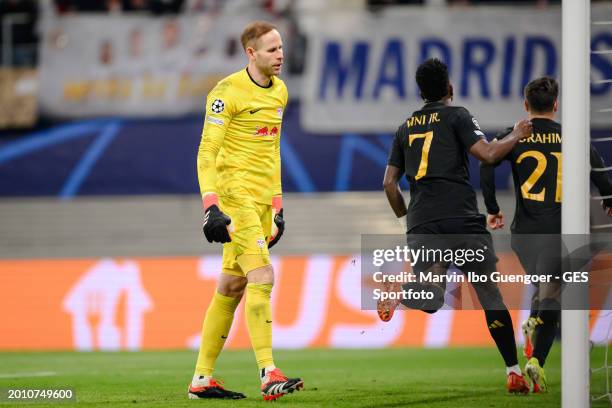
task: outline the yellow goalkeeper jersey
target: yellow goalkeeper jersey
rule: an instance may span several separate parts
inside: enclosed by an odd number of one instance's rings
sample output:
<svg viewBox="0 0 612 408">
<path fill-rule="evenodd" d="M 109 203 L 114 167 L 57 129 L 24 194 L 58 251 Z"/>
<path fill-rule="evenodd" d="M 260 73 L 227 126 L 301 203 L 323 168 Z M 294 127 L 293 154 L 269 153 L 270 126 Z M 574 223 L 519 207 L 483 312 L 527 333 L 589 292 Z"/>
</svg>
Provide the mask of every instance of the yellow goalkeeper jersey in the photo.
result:
<svg viewBox="0 0 612 408">
<path fill-rule="evenodd" d="M 272 196 L 282 194 L 281 180 L 280 138 L 282 118 L 288 99 L 287 87 L 279 77 L 273 77 L 268 87 L 259 86 L 250 76 L 246 68 L 221 80 L 208 95 L 202 136 L 197 158 L 198 176 L 202 197 L 206 193 L 213 192 L 221 196 L 245 197 L 264 204 L 271 204 Z"/>
</svg>

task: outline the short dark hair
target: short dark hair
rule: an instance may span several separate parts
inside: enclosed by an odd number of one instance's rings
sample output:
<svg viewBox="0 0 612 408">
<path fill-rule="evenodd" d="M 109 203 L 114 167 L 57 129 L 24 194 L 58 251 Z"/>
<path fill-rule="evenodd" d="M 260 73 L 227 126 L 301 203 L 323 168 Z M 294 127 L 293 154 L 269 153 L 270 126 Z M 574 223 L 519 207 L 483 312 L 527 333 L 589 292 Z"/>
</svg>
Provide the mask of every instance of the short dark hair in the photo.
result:
<svg viewBox="0 0 612 408">
<path fill-rule="evenodd" d="M 245 27 L 241 36 L 241 42 L 243 47 L 246 51 L 247 46 L 250 46 L 251 42 L 255 41 L 265 34 L 277 28 L 274 25 L 264 21 L 253 21 Z"/>
<path fill-rule="evenodd" d="M 421 95 L 426 101 L 431 102 L 438 101 L 447 95 L 449 91 L 449 81 L 448 66 L 436 58 L 430 58 L 425 61 L 417 68 L 416 75 L 416 81 L 421 92 Z"/>
<path fill-rule="evenodd" d="M 530 110 L 535 113 L 543 113 L 550 112 L 554 109 L 554 104 L 558 97 L 559 88 L 558 83 L 554 78 L 545 76 L 544 77 L 538 78 L 531 81 L 527 84 L 524 90 L 524 94 L 529 106 Z"/>
</svg>

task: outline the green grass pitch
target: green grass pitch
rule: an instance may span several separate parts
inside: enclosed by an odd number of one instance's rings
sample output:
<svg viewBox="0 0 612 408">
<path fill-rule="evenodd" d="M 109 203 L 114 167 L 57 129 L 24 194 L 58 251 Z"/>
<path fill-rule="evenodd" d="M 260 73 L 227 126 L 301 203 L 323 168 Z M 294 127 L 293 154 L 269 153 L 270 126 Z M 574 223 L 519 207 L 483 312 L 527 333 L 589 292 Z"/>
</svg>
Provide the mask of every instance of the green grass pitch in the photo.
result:
<svg viewBox="0 0 612 408">
<path fill-rule="evenodd" d="M 303 376 L 306 390 L 285 396 L 276 402 L 275 406 L 298 407 L 475 407 L 479 408 L 500 407 L 560 407 L 560 351 L 557 343 L 553 348 L 546 366 L 551 392 L 526 396 L 508 395 L 505 391 L 505 375 L 501 359 L 494 348 L 346 350 L 315 350 L 275 351 L 275 358 L 278 365 L 290 376 Z M 227 388 L 245 393 L 248 398 L 240 401 L 196 401 L 187 399 L 187 385 L 190 380 L 197 353 L 193 351 L 159 352 L 110 352 L 0 353 L 0 388 L 73 388 L 77 396 L 77 403 L 22 403 L 12 405 L 20 407 L 65 407 L 73 405 L 83 407 L 111 406 L 116 407 L 252 407 L 265 405 L 259 394 L 259 381 L 252 351 L 225 351 L 220 357 L 216 375 L 225 381 Z M 592 392 L 600 395 L 605 388 L 604 372 L 593 377 Z M 591 353 L 592 367 L 601 366 L 604 361 L 604 349 L 596 348 Z M 592 406 L 610 406 L 606 402 Z M 0 406 L 7 406 L 7 402 L 0 402 Z"/>
</svg>

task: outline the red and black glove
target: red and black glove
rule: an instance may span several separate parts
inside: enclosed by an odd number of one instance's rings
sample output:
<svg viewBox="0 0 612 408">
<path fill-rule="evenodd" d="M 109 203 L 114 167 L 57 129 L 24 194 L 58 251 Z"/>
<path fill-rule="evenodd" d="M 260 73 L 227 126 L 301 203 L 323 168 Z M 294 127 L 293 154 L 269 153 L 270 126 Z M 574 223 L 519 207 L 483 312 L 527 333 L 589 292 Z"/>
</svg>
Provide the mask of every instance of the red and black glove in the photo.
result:
<svg viewBox="0 0 612 408">
<path fill-rule="evenodd" d="M 284 232 L 285 226 L 285 222 L 283 218 L 283 211 L 282 196 L 275 196 L 272 200 L 273 221 L 272 230 L 272 234 L 269 238 L 268 243 L 268 248 L 272 248 L 280 239 Z"/>
</svg>

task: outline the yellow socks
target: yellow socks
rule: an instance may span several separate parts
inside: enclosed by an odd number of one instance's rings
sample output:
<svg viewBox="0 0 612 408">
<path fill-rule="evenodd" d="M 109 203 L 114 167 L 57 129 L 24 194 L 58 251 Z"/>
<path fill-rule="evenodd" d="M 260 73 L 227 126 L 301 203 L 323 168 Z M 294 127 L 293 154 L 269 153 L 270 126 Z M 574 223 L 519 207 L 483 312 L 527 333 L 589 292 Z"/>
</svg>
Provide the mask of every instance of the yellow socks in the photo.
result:
<svg viewBox="0 0 612 408">
<path fill-rule="evenodd" d="M 239 303 L 240 299 L 224 296 L 216 291 L 213 298 L 206 313 L 202 329 L 202 334 L 200 348 L 195 371 L 196 375 L 205 376 L 211 376 L 214 368 L 215 362 L 220 352 L 224 345 L 231 327 L 235 310 Z"/>
<path fill-rule="evenodd" d="M 248 283 L 246 289 L 246 320 L 252 345 L 259 369 L 274 365 L 272 354 L 272 323 L 270 299 L 271 298 L 272 284 L 264 284 Z"/>
<path fill-rule="evenodd" d="M 225 296 L 216 292 L 206 314 L 203 325 L 201 343 L 196 366 L 195 374 L 199 376 L 211 376 L 214 368 L 215 362 L 226 341 L 233 319 L 235 310 L 239 303 L 239 299 Z M 262 284 L 248 283 L 246 289 L 246 303 L 245 308 L 246 320 L 253 348 L 259 369 L 274 365 L 272 354 L 272 323 L 270 299 L 272 288 L 272 284 Z"/>
</svg>

